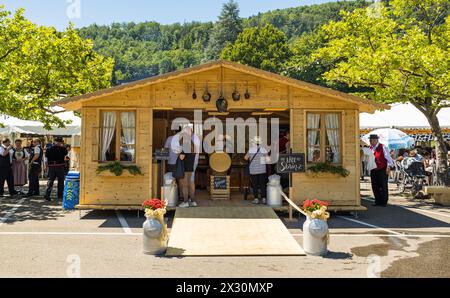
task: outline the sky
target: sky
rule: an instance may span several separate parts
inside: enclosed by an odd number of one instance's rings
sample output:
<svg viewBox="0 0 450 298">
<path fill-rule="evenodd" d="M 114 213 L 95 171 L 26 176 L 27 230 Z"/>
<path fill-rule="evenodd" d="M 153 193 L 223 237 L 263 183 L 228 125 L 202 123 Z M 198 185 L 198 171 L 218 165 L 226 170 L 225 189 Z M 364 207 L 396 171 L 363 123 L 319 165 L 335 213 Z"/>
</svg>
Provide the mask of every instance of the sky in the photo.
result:
<svg viewBox="0 0 450 298">
<path fill-rule="evenodd" d="M 162 24 L 171 24 L 177 22 L 204 21 L 215 21 L 220 13 L 222 4 L 228 0 L 0 0 L 0 5 L 4 4 L 7 10 L 12 11 L 22 7 L 26 10 L 26 17 L 37 24 L 55 27 L 60 30 L 64 29 L 71 21 L 77 27 L 83 27 L 94 23 L 103 25 L 115 22 L 131 22 L 156 21 Z M 332 0 L 238 0 L 241 12 L 241 17 L 248 17 L 258 13 L 278 9 L 329 2 Z"/>
</svg>

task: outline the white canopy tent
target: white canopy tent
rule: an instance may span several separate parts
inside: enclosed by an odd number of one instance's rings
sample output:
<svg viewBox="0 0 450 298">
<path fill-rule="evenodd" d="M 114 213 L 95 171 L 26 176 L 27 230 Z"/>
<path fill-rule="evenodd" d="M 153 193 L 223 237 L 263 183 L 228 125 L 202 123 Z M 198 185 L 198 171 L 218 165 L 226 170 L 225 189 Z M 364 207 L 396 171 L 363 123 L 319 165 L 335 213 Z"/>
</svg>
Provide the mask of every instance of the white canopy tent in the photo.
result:
<svg viewBox="0 0 450 298">
<path fill-rule="evenodd" d="M 35 136 L 57 136 L 72 137 L 81 135 L 81 118 L 77 117 L 73 112 L 66 112 L 56 115 L 61 119 L 66 121 L 69 120 L 72 122 L 64 128 L 59 128 L 55 127 L 51 130 L 47 130 L 43 128 L 42 122 L 21 120 L 10 116 L 0 115 L 0 123 L 4 126 L 0 128 L 0 135 L 6 136 L 15 139 L 18 135 Z"/>
<path fill-rule="evenodd" d="M 42 122 L 34 121 L 21 120 L 17 118 L 4 115 L 0 115 L 0 123 L 4 125 L 5 126 L 43 126 Z M 73 122 L 68 125 L 71 126 L 81 126 L 81 118 L 77 116 L 72 112 L 63 112 L 65 113 L 57 114 L 58 115 L 56 116 L 62 120 L 67 121 L 69 120 Z"/>
<path fill-rule="evenodd" d="M 383 111 L 378 111 L 374 114 L 361 113 L 360 118 L 360 125 L 361 129 L 382 128 L 386 128 L 390 127 L 399 129 L 406 128 L 429 128 L 430 126 L 425 116 L 416 108 L 411 104 L 393 104 L 391 110 Z M 450 128 L 450 107 L 439 111 L 438 117 L 441 127 L 446 127 Z"/>
</svg>

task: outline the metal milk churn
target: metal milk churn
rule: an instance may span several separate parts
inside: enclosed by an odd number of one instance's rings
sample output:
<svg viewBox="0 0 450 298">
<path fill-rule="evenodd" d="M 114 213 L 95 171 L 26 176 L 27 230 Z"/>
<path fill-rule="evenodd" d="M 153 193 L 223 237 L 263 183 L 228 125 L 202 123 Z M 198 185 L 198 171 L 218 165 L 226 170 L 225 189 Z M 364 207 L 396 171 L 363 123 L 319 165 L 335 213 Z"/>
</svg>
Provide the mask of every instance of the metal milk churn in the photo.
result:
<svg viewBox="0 0 450 298">
<path fill-rule="evenodd" d="M 165 200 L 167 207 L 176 207 L 178 202 L 178 189 L 177 185 L 176 180 L 172 175 L 172 173 L 168 173 L 164 175 L 163 195 L 163 199 Z"/>
<path fill-rule="evenodd" d="M 282 206 L 282 201 L 281 190 L 282 192 L 281 183 L 281 177 L 278 175 L 273 175 L 269 177 L 269 182 L 267 185 L 267 205 L 272 207 L 281 206 Z"/>
<path fill-rule="evenodd" d="M 306 253 L 310 255 L 319 256 L 323 256 L 328 253 L 328 249 L 327 249 L 329 233 L 328 225 L 326 221 L 319 219 L 313 219 L 308 216 L 304 224 L 303 229 L 303 247 Z"/>
<path fill-rule="evenodd" d="M 154 218 L 148 217 L 146 221 L 144 222 L 143 227 L 143 250 L 145 254 L 154 255 L 159 255 L 164 253 L 167 249 L 165 245 L 161 243 L 160 238 L 163 231 L 163 228 L 161 224 L 158 220 Z"/>
</svg>

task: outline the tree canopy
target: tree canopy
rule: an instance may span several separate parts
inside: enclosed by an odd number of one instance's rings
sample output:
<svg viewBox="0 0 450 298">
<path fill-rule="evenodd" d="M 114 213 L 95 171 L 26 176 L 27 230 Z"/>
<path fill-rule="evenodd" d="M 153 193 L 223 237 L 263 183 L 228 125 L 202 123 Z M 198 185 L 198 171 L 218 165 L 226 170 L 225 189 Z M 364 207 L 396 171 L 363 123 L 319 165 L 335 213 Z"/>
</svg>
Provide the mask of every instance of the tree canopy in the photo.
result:
<svg viewBox="0 0 450 298">
<path fill-rule="evenodd" d="M 0 113 L 26 120 L 42 121 L 48 129 L 52 125 L 64 126 L 64 124 L 49 108 L 50 103 L 56 100 L 62 95 L 72 96 L 86 93 L 110 86 L 113 63 L 112 59 L 107 59 L 97 54 L 93 49 L 92 42 L 81 39 L 71 26 L 63 32 L 57 32 L 54 28 L 38 26 L 27 20 L 23 15 L 23 10 L 18 10 L 13 16 L 0 6 Z"/>
<path fill-rule="evenodd" d="M 379 3 L 366 9 L 358 9 L 353 12 L 343 12 L 343 21 L 333 21 L 323 27 L 321 32 L 325 37 L 325 45 L 316 51 L 312 56 L 316 63 L 335 65 L 323 75 L 326 81 L 344 83 L 351 87 L 364 87 L 368 90 L 359 94 L 384 103 L 410 102 L 426 116 L 438 143 L 438 170 L 441 184 L 447 178 L 447 151 L 442 135 L 437 114 L 442 109 L 450 106 L 450 29 L 449 2 L 445 0 L 394 0 L 389 2 L 389 6 Z"/>
<path fill-rule="evenodd" d="M 224 4 L 221 14 L 219 17 L 219 21 L 214 25 L 207 48 L 205 52 L 205 56 L 206 60 L 217 60 L 220 56 L 223 50 L 227 45 L 235 42 L 238 36 L 243 30 L 243 22 L 239 15 L 239 7 L 237 3 L 231 0 Z"/>
<path fill-rule="evenodd" d="M 224 59 L 237 62 L 276 73 L 280 72 L 284 69 L 284 65 L 290 56 L 290 49 L 285 34 L 270 24 L 266 24 L 263 28 L 247 28 L 240 34 L 234 44 L 229 44 L 222 52 L 221 58 Z"/>
<path fill-rule="evenodd" d="M 200 64 L 205 61 L 219 58 L 222 50 L 229 43 L 234 43 L 239 33 L 245 28 L 262 27 L 269 23 L 286 34 L 288 43 L 292 43 L 305 32 L 314 32 L 331 20 L 341 20 L 340 10 L 351 11 L 358 7 L 364 7 L 369 4 L 364 1 L 341 1 L 309 6 L 302 6 L 262 13 L 254 17 L 239 19 L 239 10 L 236 3 L 227 3 L 217 23 L 207 22 L 208 23 L 192 22 L 180 24 L 162 25 L 156 22 L 132 23 L 117 23 L 107 26 L 92 25 L 78 30 L 81 37 L 93 40 L 95 50 L 101 55 L 114 58 L 115 62 L 113 80 L 113 84 L 119 84 L 161 74 L 169 70 L 180 69 Z M 239 22 L 243 22 L 240 29 Z"/>
</svg>

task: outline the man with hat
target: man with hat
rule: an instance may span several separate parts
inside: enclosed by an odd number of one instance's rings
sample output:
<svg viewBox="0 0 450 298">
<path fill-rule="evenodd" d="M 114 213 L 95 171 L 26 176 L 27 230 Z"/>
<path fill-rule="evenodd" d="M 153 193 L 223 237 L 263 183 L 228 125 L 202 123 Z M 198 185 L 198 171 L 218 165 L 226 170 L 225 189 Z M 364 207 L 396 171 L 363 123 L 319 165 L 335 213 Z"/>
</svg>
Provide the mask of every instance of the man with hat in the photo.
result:
<svg viewBox="0 0 450 298">
<path fill-rule="evenodd" d="M 376 168 L 371 171 L 371 180 L 372 188 L 375 198 L 375 202 L 374 206 L 379 206 L 386 207 L 388 202 L 389 197 L 388 186 L 388 177 L 391 165 L 393 167 L 394 165 L 387 147 L 380 143 L 378 135 L 370 135 L 370 148 L 373 153 L 375 157 Z"/>
<path fill-rule="evenodd" d="M 63 198 L 64 185 L 65 171 L 65 159 L 68 154 L 66 147 L 64 145 L 64 140 L 60 137 L 55 138 L 55 145 L 48 149 L 45 154 L 47 158 L 48 168 L 48 179 L 47 188 L 45 194 L 45 198 L 47 201 L 51 201 L 50 197 L 55 179 L 59 180 L 58 181 L 58 185 L 57 196 L 59 200 Z"/>
</svg>

